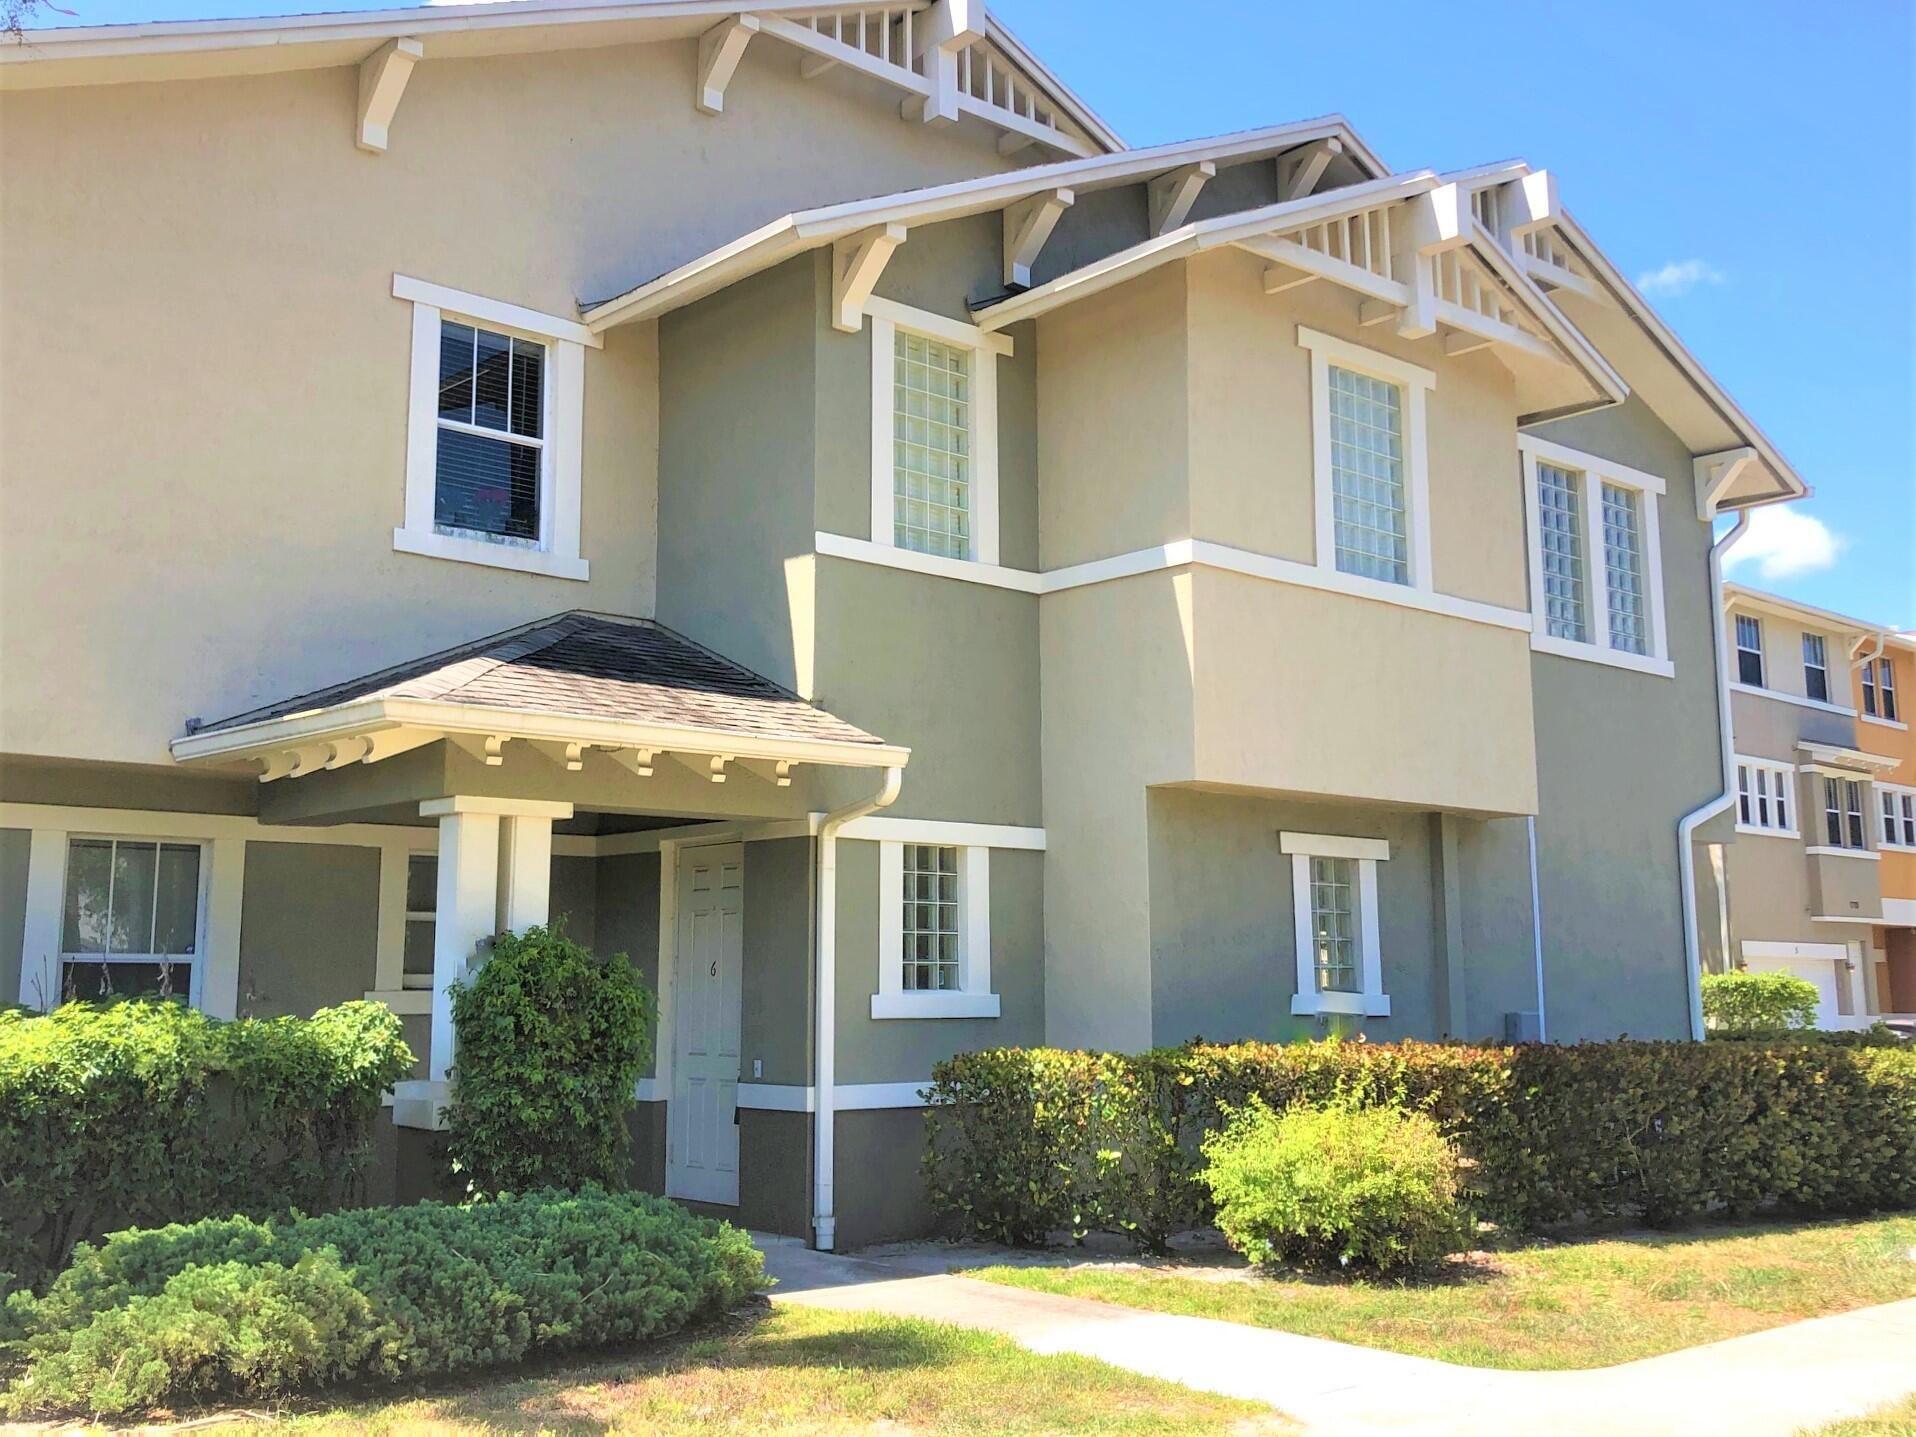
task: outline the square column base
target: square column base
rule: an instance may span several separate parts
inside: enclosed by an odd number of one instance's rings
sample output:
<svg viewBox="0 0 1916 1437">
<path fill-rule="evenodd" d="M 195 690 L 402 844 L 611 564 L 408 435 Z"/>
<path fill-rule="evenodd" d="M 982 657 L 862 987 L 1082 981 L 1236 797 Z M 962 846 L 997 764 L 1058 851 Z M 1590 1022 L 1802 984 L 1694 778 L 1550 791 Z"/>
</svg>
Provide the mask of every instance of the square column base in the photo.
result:
<svg viewBox="0 0 1916 1437">
<path fill-rule="evenodd" d="M 450 1100 L 450 1082 L 443 1080 L 404 1080 L 394 1085 L 393 1120 L 395 1126 L 430 1131 L 443 1131 L 446 1127 L 444 1111 Z"/>
</svg>

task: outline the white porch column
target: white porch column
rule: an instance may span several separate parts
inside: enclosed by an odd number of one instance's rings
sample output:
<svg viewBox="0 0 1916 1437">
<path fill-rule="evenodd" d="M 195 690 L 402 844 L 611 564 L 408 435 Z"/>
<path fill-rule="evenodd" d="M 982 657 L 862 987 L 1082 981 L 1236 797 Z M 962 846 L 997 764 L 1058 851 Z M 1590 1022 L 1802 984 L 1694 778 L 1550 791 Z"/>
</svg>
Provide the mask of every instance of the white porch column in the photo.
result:
<svg viewBox="0 0 1916 1437">
<path fill-rule="evenodd" d="M 449 989 L 481 958 L 481 946 L 502 930 L 518 931 L 546 920 L 549 909 L 551 830 L 554 819 L 572 816 L 572 804 L 462 796 L 422 801 L 420 816 L 438 819 L 439 833 L 430 1048 L 427 1080 L 396 1085 L 394 1121 L 404 1126 L 439 1128 L 454 1063 L 455 1043 Z"/>
<path fill-rule="evenodd" d="M 552 836 L 552 817 L 540 815 L 516 814 L 500 818 L 497 920 L 495 931 L 521 933 L 532 927 L 545 925 L 549 921 Z"/>
</svg>

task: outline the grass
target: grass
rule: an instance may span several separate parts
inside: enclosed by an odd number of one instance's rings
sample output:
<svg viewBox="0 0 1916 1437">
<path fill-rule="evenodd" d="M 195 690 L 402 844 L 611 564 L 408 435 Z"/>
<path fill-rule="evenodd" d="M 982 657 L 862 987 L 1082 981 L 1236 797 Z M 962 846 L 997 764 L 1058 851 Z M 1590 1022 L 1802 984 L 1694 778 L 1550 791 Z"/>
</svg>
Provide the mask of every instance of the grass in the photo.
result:
<svg viewBox="0 0 1916 1437">
<path fill-rule="evenodd" d="M 926 1322 L 782 1307 L 719 1332 L 671 1345 L 567 1366 L 446 1384 L 396 1397 L 388 1393 L 287 1410 L 270 1426 L 221 1428 L 231 1431 L 378 1434 L 523 1433 L 743 1434 L 907 1433 L 914 1437 L 967 1437 L 971 1434 L 1093 1433 L 1113 1437 L 1227 1434 L 1231 1437 L 1276 1437 L 1296 1429 L 1269 1408 L 1135 1376 L 1091 1359 L 1031 1355 L 1001 1337 Z"/>
<path fill-rule="evenodd" d="M 1228 1320 L 1476 1366 L 1535 1370 L 1602 1367 L 1818 1316 L 1916 1296 L 1916 1216 L 1858 1221 L 1706 1230 L 1678 1234 L 1640 1233 L 1583 1241 L 1529 1245 L 1461 1261 L 1439 1278 L 1404 1282 L 1285 1274 L 1267 1276 L 1189 1264 L 998 1266 L 967 1274 L 1014 1286 L 1179 1314 Z"/>
<path fill-rule="evenodd" d="M 1916 1393 L 1909 1398 L 1873 1412 L 1864 1417 L 1839 1422 L 1807 1431 L 1800 1437 L 1916 1437 Z"/>
</svg>

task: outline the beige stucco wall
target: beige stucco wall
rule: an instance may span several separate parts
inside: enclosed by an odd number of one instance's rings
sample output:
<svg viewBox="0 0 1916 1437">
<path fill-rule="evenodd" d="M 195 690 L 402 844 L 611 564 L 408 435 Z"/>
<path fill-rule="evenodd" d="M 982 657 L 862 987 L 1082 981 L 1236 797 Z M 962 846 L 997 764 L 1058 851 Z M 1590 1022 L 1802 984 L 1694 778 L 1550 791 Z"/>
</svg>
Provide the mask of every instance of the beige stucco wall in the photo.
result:
<svg viewBox="0 0 1916 1437">
<path fill-rule="evenodd" d="M 789 52 L 768 44 L 749 51 L 718 118 L 691 106 L 694 41 L 419 64 L 382 157 L 353 147 L 357 69 L 7 94 L 0 104 L 0 471 L 0 610 L 15 618 L 0 633 L 0 751 L 159 763 L 189 714 L 210 718 L 573 606 L 644 615 L 654 608 L 657 374 L 652 328 L 621 329 L 587 360 L 582 541 L 593 579 L 578 584 L 394 553 L 390 535 L 402 518 L 411 306 L 390 296 L 395 271 L 556 314 L 631 285 L 790 209 L 982 173 L 1007 164 L 974 133 L 906 123 L 854 84 L 801 82 Z"/>
</svg>

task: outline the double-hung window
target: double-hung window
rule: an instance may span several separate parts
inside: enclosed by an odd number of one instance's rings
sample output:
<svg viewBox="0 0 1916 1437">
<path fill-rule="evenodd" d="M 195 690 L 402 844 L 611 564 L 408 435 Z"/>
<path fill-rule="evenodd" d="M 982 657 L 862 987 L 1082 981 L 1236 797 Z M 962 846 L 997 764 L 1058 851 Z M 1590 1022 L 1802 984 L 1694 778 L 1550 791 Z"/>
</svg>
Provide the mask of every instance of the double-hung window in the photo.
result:
<svg viewBox="0 0 1916 1437">
<path fill-rule="evenodd" d="M 960 321 L 874 297 L 865 306 L 872 335 L 873 427 L 871 543 L 890 549 L 923 555 L 934 561 L 998 563 L 996 361 L 1011 352 L 1011 341 Z"/>
<path fill-rule="evenodd" d="M 1532 601 L 1532 646 L 1537 650 L 1665 675 L 1672 673 L 1666 645 L 1657 503 L 1666 486 L 1661 478 L 1530 435 L 1518 438 L 1524 473 Z"/>
<path fill-rule="evenodd" d="M 69 840 L 64 885 L 59 983 L 61 999 L 103 999 L 119 996 L 159 996 L 197 1005 L 199 998 L 199 958 L 203 950 L 203 845 L 195 842 L 76 836 Z"/>
<path fill-rule="evenodd" d="M 1390 858 L 1388 841 L 1336 835 L 1285 832 L 1280 834 L 1280 850 L 1291 860 L 1295 971 L 1296 986 L 1290 1011 L 1296 1015 L 1341 1014 L 1387 1017 L 1391 1007 L 1382 983 L 1377 864 Z"/>
<path fill-rule="evenodd" d="M 1862 782 L 1827 776 L 1823 777 L 1826 841 L 1828 847 L 1861 850 L 1867 846 L 1863 813 Z"/>
<path fill-rule="evenodd" d="M 1830 702 L 1825 638 L 1819 634 L 1805 632 L 1802 636 L 1802 646 L 1806 697 L 1821 702 Z"/>
<path fill-rule="evenodd" d="M 427 852 L 408 855 L 402 981 L 402 987 L 428 989 L 432 986 L 436 938 L 437 883 L 438 863 L 436 855 Z"/>
<path fill-rule="evenodd" d="M 1764 665 L 1763 632 L 1761 620 L 1753 616 L 1738 614 L 1735 618 L 1735 629 L 1738 681 L 1743 685 L 1760 688 L 1764 686 Z"/>
<path fill-rule="evenodd" d="M 1738 831 L 1792 837 L 1797 835 L 1794 818 L 1794 798 L 1795 770 L 1791 764 L 1738 756 L 1736 763 L 1737 779 Z"/>
<path fill-rule="evenodd" d="M 1297 343 L 1309 352 L 1312 374 L 1316 565 L 1367 583 L 1430 589 L 1432 584 L 1428 523 L 1427 395 L 1436 383 L 1432 371 L 1300 326 Z"/>
<path fill-rule="evenodd" d="M 1871 661 L 1865 660 L 1861 666 L 1864 714 L 1893 723 L 1899 721 L 1893 666 L 1889 658 L 1885 656 Z"/>
<path fill-rule="evenodd" d="M 990 848 L 942 840 L 944 835 L 932 829 L 917 835 L 879 841 L 879 891 L 881 910 L 878 990 L 871 996 L 872 1019 L 974 1017 L 998 1017 L 1000 997 L 991 990 L 990 949 Z"/>
<path fill-rule="evenodd" d="M 1916 851 L 1916 789 L 1878 784 L 1882 827 L 1880 841 L 1882 846 Z"/>
<path fill-rule="evenodd" d="M 578 580 L 589 576 L 579 549 L 584 350 L 602 342 L 578 323 L 395 275 L 393 295 L 414 302 L 405 522 L 393 534 L 397 550 Z"/>
</svg>

